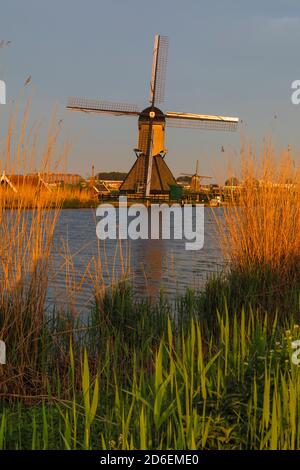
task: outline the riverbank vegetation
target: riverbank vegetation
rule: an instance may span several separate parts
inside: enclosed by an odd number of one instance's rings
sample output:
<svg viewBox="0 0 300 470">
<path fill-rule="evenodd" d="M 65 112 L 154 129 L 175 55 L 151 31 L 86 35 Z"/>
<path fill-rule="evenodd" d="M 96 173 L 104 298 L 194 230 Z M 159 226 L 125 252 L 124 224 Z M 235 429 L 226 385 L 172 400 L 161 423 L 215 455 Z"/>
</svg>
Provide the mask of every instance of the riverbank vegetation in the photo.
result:
<svg viewBox="0 0 300 470">
<path fill-rule="evenodd" d="M 191 291 L 172 305 L 162 297 L 156 306 L 146 302 L 136 302 L 128 289 L 124 286 L 104 297 L 91 314 L 88 325 L 81 327 L 69 319 L 54 319 L 44 327 L 37 346 L 37 354 L 15 374 L 2 381 L 1 393 L 2 413 L 0 432 L 0 448 L 65 449 L 298 449 L 300 444 L 299 414 L 300 368 L 292 362 L 292 341 L 299 338 L 299 326 L 291 316 L 280 322 L 281 312 L 272 320 L 254 311 L 241 311 L 238 315 L 229 310 L 217 313 L 213 328 L 199 317 L 202 293 L 197 295 Z M 11 354 L 8 368 L 12 374 Z M 19 363 L 16 354 L 14 368 Z"/>
<path fill-rule="evenodd" d="M 62 199 L 43 199 L 38 192 L 33 192 L 30 206 L 27 197 L 19 198 L 13 212 L 0 200 L 0 338 L 6 342 L 7 363 L 0 366 L 0 448 L 7 449 L 300 449 L 300 373 L 292 343 L 299 338 L 300 232 L 299 176 L 287 153 L 277 160 L 268 146 L 255 162 L 244 149 L 240 179 L 247 179 L 248 183 L 239 196 L 239 206 L 213 210 L 227 263 L 223 273 L 208 280 L 206 287 L 201 293 L 188 288 L 185 295 L 170 300 L 161 293 L 160 299 L 138 298 L 128 279 L 126 266 L 121 280 L 104 286 L 101 275 L 101 260 L 96 257 L 93 261 L 98 268 L 90 282 L 94 288 L 94 305 L 88 317 L 80 318 L 71 310 L 46 309 L 46 296 L 52 259 L 53 236 L 62 205 Z M 3 151 L 4 158 L 20 166 L 34 154 L 35 144 L 24 146 L 24 135 L 12 145 L 12 134 Z M 42 155 L 45 164 L 57 159 L 55 131 L 50 131 Z M 73 269 L 66 257 L 66 277 Z"/>
</svg>

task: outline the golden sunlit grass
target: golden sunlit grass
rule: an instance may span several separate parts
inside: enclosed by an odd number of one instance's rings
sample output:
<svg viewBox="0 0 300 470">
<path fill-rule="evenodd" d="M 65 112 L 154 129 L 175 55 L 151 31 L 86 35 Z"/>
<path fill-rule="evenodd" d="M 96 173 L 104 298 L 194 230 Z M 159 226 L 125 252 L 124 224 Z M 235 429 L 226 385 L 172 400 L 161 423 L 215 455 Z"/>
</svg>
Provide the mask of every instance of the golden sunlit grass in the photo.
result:
<svg viewBox="0 0 300 470">
<path fill-rule="evenodd" d="M 8 353 L 8 364 L 4 367 L 0 366 L 0 390 L 2 394 L 15 393 L 23 394 L 43 389 L 45 359 L 49 360 L 47 353 L 50 330 L 48 326 L 51 317 L 46 311 L 46 299 L 50 279 L 55 279 L 56 274 L 65 275 L 62 295 L 65 311 L 63 317 L 67 320 L 70 313 L 74 316 L 70 323 L 66 320 L 65 326 L 70 332 L 76 319 L 76 299 L 83 283 L 88 282 L 92 287 L 91 291 L 99 302 L 107 285 L 113 286 L 115 282 L 115 272 L 107 273 L 105 285 L 102 272 L 108 267 L 102 265 L 100 250 L 89 260 L 83 273 L 77 273 L 74 263 L 74 254 L 70 253 L 67 240 L 59 239 L 55 248 L 59 260 L 55 266 L 52 261 L 54 234 L 62 207 L 81 207 L 95 200 L 90 190 L 68 185 L 47 188 L 42 185 L 27 184 L 26 179 L 21 182 L 16 191 L 4 183 L 0 188 L 0 338 L 5 340 Z M 2 167 L 7 175 L 32 175 L 37 167 L 42 174 L 58 171 L 57 164 L 54 169 L 51 162 L 63 162 L 66 156 L 67 146 L 59 142 L 59 126 L 52 117 L 44 142 L 38 144 L 41 127 L 29 129 L 29 102 L 19 123 L 16 114 L 12 113 L 8 128 L 7 136 L 1 149 Z M 122 256 L 121 246 L 116 248 Z M 50 343 L 55 342 L 55 334 Z"/>
<path fill-rule="evenodd" d="M 36 188 L 23 186 L 17 195 L 9 188 L 1 187 L 0 194 L 0 337 L 5 339 L 9 353 L 10 363 L 16 365 L 2 368 L 3 377 L 1 387 L 2 391 L 9 390 L 21 391 L 26 383 L 30 383 L 33 390 L 38 376 L 35 371 L 36 365 L 42 359 L 39 355 L 43 328 L 45 323 L 45 302 L 48 285 L 50 255 L 54 231 L 59 213 L 60 203 L 56 195 L 47 198 Z M 10 120 L 6 141 L 2 149 L 2 164 L 8 174 L 22 174 L 35 162 L 37 154 L 37 137 L 33 130 L 27 132 L 29 106 L 27 105 L 19 127 L 13 117 Z M 49 167 L 50 160 L 60 154 L 56 144 L 58 135 L 52 125 L 39 156 L 42 168 Z"/>
<path fill-rule="evenodd" d="M 251 279 L 255 278 L 258 285 L 258 295 L 264 291 L 270 290 L 274 296 L 274 304 L 278 298 L 277 294 L 286 293 L 287 289 L 292 289 L 300 284 L 300 174 L 288 152 L 284 152 L 277 158 L 271 147 L 267 146 L 258 160 L 243 147 L 240 186 L 232 189 L 232 203 L 223 209 L 223 219 L 217 218 L 221 236 L 221 242 L 224 254 L 228 262 L 230 275 L 238 276 L 245 281 L 251 283 Z"/>
<path fill-rule="evenodd" d="M 25 175 L 27 179 L 20 181 L 16 188 L 17 193 L 7 184 L 2 185 L 0 193 L 0 201 L 1 207 L 12 208 L 22 207 L 29 208 L 40 206 L 54 207 L 63 205 L 74 207 L 93 205 L 96 199 L 94 194 L 89 187 L 83 188 L 77 186 L 65 185 L 54 186 L 41 184 L 29 184 L 28 181 L 34 176 L 37 181 L 38 171 L 41 175 L 41 183 L 44 174 L 60 172 L 65 165 L 70 149 L 69 142 L 61 142 L 61 125 L 57 118 L 57 113 L 54 109 L 46 134 L 41 123 L 30 124 L 30 118 L 31 97 L 27 102 L 23 113 L 20 118 L 20 110 L 18 105 L 11 112 L 9 119 L 7 133 L 1 149 L 1 174 L 4 169 L 8 178 L 12 175 Z M 43 140 L 40 135 L 44 136 Z"/>
<path fill-rule="evenodd" d="M 18 191 L 14 192 L 10 187 L 2 187 L 0 191 L 0 202 L 1 206 L 10 209 L 19 207 L 34 208 L 38 205 L 42 206 L 53 207 L 59 206 L 68 208 L 89 207 L 94 207 L 97 203 L 97 196 L 88 188 L 71 187 L 66 185 L 54 187 L 48 190 L 43 188 L 39 188 L 33 185 L 27 184 L 23 184 L 18 187 Z"/>
</svg>

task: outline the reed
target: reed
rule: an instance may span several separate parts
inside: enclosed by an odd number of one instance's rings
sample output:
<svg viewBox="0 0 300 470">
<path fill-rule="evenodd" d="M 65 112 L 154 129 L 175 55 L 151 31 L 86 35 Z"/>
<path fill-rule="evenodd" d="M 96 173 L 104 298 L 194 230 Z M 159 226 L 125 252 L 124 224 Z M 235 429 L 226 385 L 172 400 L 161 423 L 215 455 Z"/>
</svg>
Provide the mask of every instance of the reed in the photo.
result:
<svg viewBox="0 0 300 470">
<path fill-rule="evenodd" d="M 0 188 L 0 235 L 1 239 L 0 254 L 0 337 L 5 340 L 9 354 L 9 367 L 3 367 L 1 377 L 1 391 L 24 390 L 30 388 L 35 389 L 37 381 L 42 380 L 37 366 L 43 361 L 43 330 L 45 322 L 45 302 L 51 258 L 50 255 L 54 231 L 60 208 L 60 200 L 54 195 L 47 199 L 37 188 L 29 188 L 24 185 L 16 196 L 9 188 Z M 19 123 L 15 115 L 11 117 L 6 140 L 2 152 L 2 162 L 7 173 L 23 173 L 25 168 L 29 168 L 36 163 L 37 139 L 34 129 L 27 132 L 29 108 L 29 102 Z M 49 131 L 40 154 L 40 165 L 44 168 L 50 166 L 50 159 L 58 156 L 60 151 L 56 147 L 58 135 L 51 122 Z"/>
<path fill-rule="evenodd" d="M 253 297 L 257 296 L 262 305 L 270 306 L 270 302 L 273 298 L 273 307 L 281 302 L 287 297 L 294 296 L 295 289 L 299 296 L 300 281 L 300 174 L 288 152 L 283 152 L 280 156 L 276 155 L 270 143 L 267 143 L 258 159 L 249 146 L 242 146 L 242 164 L 240 180 L 242 184 L 231 191 L 231 204 L 223 209 L 221 217 L 216 216 L 221 236 L 221 243 L 225 257 L 228 262 L 230 279 L 237 295 L 238 283 L 241 291 L 239 296 L 249 297 L 249 292 L 253 289 Z"/>
<path fill-rule="evenodd" d="M 94 295 L 97 303 L 101 299 L 106 288 L 115 286 L 115 272 L 107 277 L 108 287 L 103 280 L 103 270 L 108 268 L 102 260 L 99 245 L 98 253 L 89 260 L 85 272 L 80 275 L 75 269 L 73 255 L 69 252 L 66 240 L 59 240 L 59 246 L 53 247 L 54 234 L 62 207 L 69 205 L 96 204 L 90 192 L 77 187 L 73 188 L 67 185 L 49 190 L 44 187 L 27 184 L 27 179 L 21 179 L 17 194 L 10 186 L 1 186 L 0 191 L 0 338 L 5 341 L 8 354 L 8 364 L 0 369 L 0 392 L 4 394 L 35 394 L 45 392 L 47 375 L 50 368 L 60 367 L 64 370 L 64 354 L 57 360 L 62 346 L 57 338 L 65 338 L 64 331 L 69 332 L 77 326 L 76 297 L 83 282 L 90 282 L 94 289 Z M 59 141 L 60 124 L 55 121 L 55 115 L 51 118 L 44 142 L 38 144 L 41 126 L 30 128 L 29 123 L 30 100 L 26 105 L 22 117 L 18 119 L 17 111 L 12 112 L 4 145 L 2 149 L 2 164 L 7 174 L 29 174 L 38 166 L 41 174 L 53 171 L 52 162 L 63 162 L 66 156 L 67 147 Z M 47 311 L 46 300 L 50 277 L 55 276 L 58 270 L 65 275 L 65 295 L 68 299 L 64 307 L 66 312 L 52 313 Z M 52 254 L 54 249 L 59 250 L 60 263 L 54 265 Z M 125 279 L 128 268 L 121 262 L 122 275 Z M 115 250 L 123 254 L 123 248 L 117 246 Z"/>
</svg>

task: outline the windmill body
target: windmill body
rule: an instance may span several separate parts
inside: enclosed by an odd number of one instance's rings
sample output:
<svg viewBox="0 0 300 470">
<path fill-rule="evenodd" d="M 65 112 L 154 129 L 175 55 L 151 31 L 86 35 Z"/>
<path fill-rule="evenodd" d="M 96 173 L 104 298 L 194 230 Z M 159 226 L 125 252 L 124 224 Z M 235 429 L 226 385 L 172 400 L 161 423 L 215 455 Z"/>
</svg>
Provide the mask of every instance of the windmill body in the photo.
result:
<svg viewBox="0 0 300 470">
<path fill-rule="evenodd" d="M 166 124 L 165 116 L 161 110 L 155 107 L 149 107 L 141 112 L 138 122 L 138 149 L 136 149 L 137 159 L 129 172 L 120 188 L 120 191 L 129 194 L 135 194 L 140 197 L 161 194 L 169 195 L 170 186 L 176 185 L 176 181 L 164 159 L 166 153 L 165 142 L 165 128 Z"/>
<path fill-rule="evenodd" d="M 212 179 L 212 177 L 204 175 L 200 175 L 198 172 L 199 165 L 199 161 L 197 159 L 196 166 L 196 170 L 194 174 L 182 173 L 181 174 L 181 175 L 190 177 L 191 178 L 190 183 L 190 191 L 193 193 L 199 193 L 201 190 L 201 181 L 204 179 Z"/>
<path fill-rule="evenodd" d="M 120 192 L 127 194 L 132 194 L 138 197 L 148 198 L 156 194 L 169 195 L 171 185 L 176 185 L 176 181 L 165 161 L 166 150 L 165 145 L 165 126 L 199 128 L 218 130 L 236 130 L 239 118 L 214 115 L 205 115 L 176 112 L 164 112 L 156 106 L 164 100 L 165 80 L 168 46 L 168 37 L 156 35 L 154 43 L 152 73 L 150 88 L 150 105 L 142 110 L 136 105 L 78 98 L 68 98 L 67 110 L 107 114 L 112 114 L 118 116 L 138 116 L 138 147 L 134 150 L 137 158 L 120 188 Z"/>
</svg>

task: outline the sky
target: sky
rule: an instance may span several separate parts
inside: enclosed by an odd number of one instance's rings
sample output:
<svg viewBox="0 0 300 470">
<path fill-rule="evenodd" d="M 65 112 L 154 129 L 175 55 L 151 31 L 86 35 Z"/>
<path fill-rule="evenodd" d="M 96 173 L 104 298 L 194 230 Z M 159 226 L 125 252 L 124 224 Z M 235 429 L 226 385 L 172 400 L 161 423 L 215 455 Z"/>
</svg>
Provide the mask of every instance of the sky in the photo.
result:
<svg viewBox="0 0 300 470">
<path fill-rule="evenodd" d="M 42 121 L 46 125 L 54 109 L 57 108 L 57 121 L 62 120 L 62 138 L 72 143 L 66 170 L 88 176 L 94 163 L 96 171 L 128 171 L 136 158 L 132 150 L 137 144 L 137 118 L 107 116 L 67 112 L 65 106 L 68 95 L 133 103 L 145 108 L 148 103 L 154 33 L 169 36 L 169 56 L 166 80 L 166 99 L 161 109 L 171 111 L 238 116 L 243 122 L 238 132 L 230 133 L 189 129 L 167 129 L 166 144 L 168 151 L 166 160 L 175 175 L 192 172 L 198 158 L 201 173 L 214 176 L 217 180 L 238 162 L 241 136 L 259 147 L 265 138 L 271 136 L 275 147 L 281 149 L 290 145 L 295 159 L 299 162 L 299 134 L 300 106 L 293 105 L 291 99 L 291 83 L 300 78 L 300 0 L 205 0 L 87 0 L 83 1 L 73 0 L 11 0 L 0 3 L 0 39 L 13 41 L 8 47 L 0 49 L 0 79 L 5 81 L 7 89 L 7 105 L 0 105 L 0 140 L 5 137 L 10 103 L 24 101 L 32 95 L 31 122 Z M 24 88 L 24 81 L 31 74 L 31 83 Z"/>
</svg>

